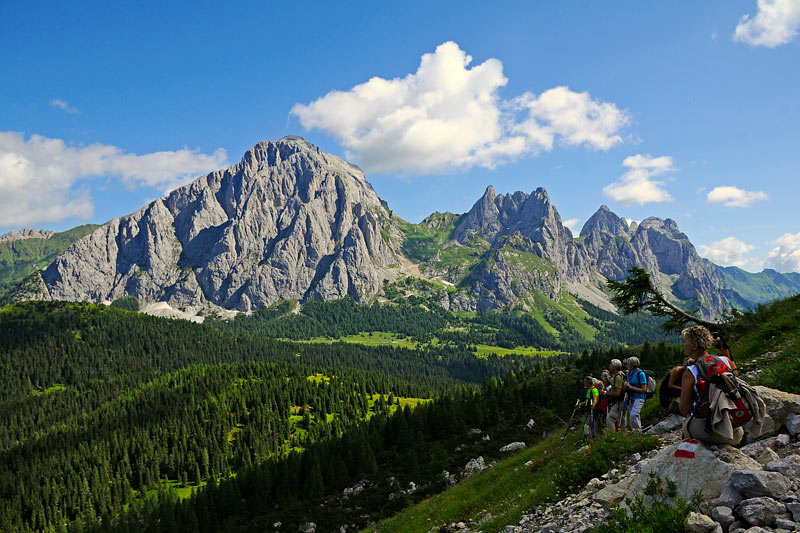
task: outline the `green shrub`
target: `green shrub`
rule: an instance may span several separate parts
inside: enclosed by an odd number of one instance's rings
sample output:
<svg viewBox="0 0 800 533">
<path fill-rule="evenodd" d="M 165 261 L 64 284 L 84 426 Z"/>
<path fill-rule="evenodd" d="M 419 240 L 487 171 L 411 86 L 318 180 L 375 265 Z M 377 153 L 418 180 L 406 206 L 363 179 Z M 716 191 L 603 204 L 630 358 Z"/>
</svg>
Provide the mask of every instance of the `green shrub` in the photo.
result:
<svg viewBox="0 0 800 533">
<path fill-rule="evenodd" d="M 139 311 L 139 302 L 137 298 L 133 296 L 124 296 L 115 300 L 111 303 L 111 307 L 113 307 L 131 311 Z"/>
<path fill-rule="evenodd" d="M 690 503 L 679 497 L 672 506 L 665 501 L 674 498 L 677 492 L 675 483 L 668 479 L 664 480 L 654 474 L 650 474 L 650 479 L 644 493 L 634 500 L 626 499 L 625 501 L 630 511 L 630 516 L 625 509 L 619 508 L 612 510 L 611 518 L 596 530 L 601 533 L 683 533 L 687 525 L 687 515 L 694 510 L 699 510 L 701 495 L 696 492 Z M 646 505 L 646 496 L 652 500 L 652 505 Z"/>
<path fill-rule="evenodd" d="M 657 438 L 639 433 L 612 433 L 597 440 L 589 447 L 580 450 L 564 459 L 553 475 L 553 482 L 559 494 L 564 494 L 578 487 L 584 486 L 589 480 L 611 470 L 624 455 L 647 451 L 656 447 L 659 442 Z"/>
</svg>

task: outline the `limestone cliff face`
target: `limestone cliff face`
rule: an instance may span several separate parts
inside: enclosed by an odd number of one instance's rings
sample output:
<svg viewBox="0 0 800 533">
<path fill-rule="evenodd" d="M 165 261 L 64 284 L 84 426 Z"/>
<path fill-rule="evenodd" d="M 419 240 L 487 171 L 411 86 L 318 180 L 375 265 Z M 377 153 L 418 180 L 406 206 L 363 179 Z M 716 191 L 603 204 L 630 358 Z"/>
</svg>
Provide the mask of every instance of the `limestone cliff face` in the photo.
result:
<svg viewBox="0 0 800 533">
<path fill-rule="evenodd" d="M 399 222 L 374 192 L 361 170 L 295 136 L 272 142 L 261 142 L 248 151 L 238 165 L 208 174 L 125 217 L 114 219 L 72 245 L 34 280 L 28 280 L 13 298 L 106 301 L 132 294 L 144 302 L 166 302 L 174 307 L 195 310 L 209 303 L 229 309 L 248 310 L 282 300 L 336 299 L 349 295 L 360 301 L 380 295 L 384 282 L 405 273 L 422 275 L 413 261 L 420 261 L 424 274 L 455 287 L 442 295 L 442 305 L 455 310 L 484 310 L 512 305 L 531 307 L 539 294 L 557 301 L 565 291 L 609 309 L 608 296 L 600 290 L 606 278 L 623 279 L 633 265 L 644 267 L 668 297 L 683 301 L 684 307 L 699 307 L 705 317 L 713 317 L 733 306 L 749 307 L 773 294 L 788 295 L 797 292 L 800 280 L 776 273 L 758 275 L 724 269 L 700 257 L 687 237 L 672 219 L 647 218 L 639 224 L 626 222 L 603 205 L 586 223 L 575 240 L 544 189 L 497 195 L 491 185 L 467 214 L 436 213 L 418 225 L 426 230 L 417 235 L 417 225 Z M 30 230 L 4 236 L 12 240 L 35 235 Z M 430 242 L 419 235 L 436 236 Z"/>
<path fill-rule="evenodd" d="M 349 295 L 360 301 L 378 292 L 384 280 L 395 276 L 398 260 L 390 242 L 383 238 L 382 227 L 390 223 L 390 214 L 358 168 L 322 151 L 298 137 L 287 137 L 276 142 L 261 142 L 248 151 L 239 164 L 200 178 L 128 216 L 115 219 L 73 245 L 41 274 L 51 299 L 103 301 L 129 294 L 147 301 L 165 301 L 175 307 L 196 307 L 208 301 L 227 308 L 247 310 L 283 299 L 331 299 Z"/>
<path fill-rule="evenodd" d="M 632 266 L 644 267 L 664 292 L 682 300 L 695 300 L 706 317 L 714 316 L 735 305 L 742 305 L 742 300 L 726 283 L 718 266 L 699 256 L 686 235 L 680 231 L 674 220 L 653 217 L 647 218 L 637 225 L 630 225 L 603 205 L 585 224 L 580 235 L 588 251 L 595 258 L 597 271 L 604 276 L 617 280 L 624 278 Z"/>
<path fill-rule="evenodd" d="M 476 299 L 476 307 L 482 310 L 512 304 L 538 290 L 554 300 L 567 282 L 588 282 L 592 279 L 593 263 L 585 247 L 575 242 L 571 233 L 563 224 L 545 189 L 539 187 L 529 195 L 521 191 L 505 195 L 496 195 L 491 185 L 470 211 L 461 218 L 454 232 L 454 239 L 463 245 L 474 239 L 483 239 L 491 245 L 467 281 L 471 293 Z"/>
<path fill-rule="evenodd" d="M 24 228 L 20 230 L 13 230 L 0 236 L 0 243 L 7 242 L 11 242 L 28 239 L 50 239 L 56 232 L 52 230 L 39 230 L 27 228 Z"/>
</svg>

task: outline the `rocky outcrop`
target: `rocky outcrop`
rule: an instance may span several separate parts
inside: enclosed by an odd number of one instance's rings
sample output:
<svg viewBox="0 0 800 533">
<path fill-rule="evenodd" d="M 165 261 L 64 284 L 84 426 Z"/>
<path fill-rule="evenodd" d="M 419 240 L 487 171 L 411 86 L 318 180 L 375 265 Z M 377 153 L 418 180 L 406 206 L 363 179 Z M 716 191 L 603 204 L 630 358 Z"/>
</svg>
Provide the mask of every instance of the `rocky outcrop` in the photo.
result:
<svg viewBox="0 0 800 533">
<path fill-rule="evenodd" d="M 653 500 L 644 494 L 652 474 L 675 483 L 677 494 L 660 500 L 667 504 L 678 498 L 689 500 L 697 493 L 702 495 L 701 509 L 710 514 L 689 513 L 687 531 L 728 532 L 763 531 L 796 531 L 800 526 L 800 440 L 779 446 L 777 437 L 764 438 L 739 449 L 729 446 L 711 446 L 691 439 L 681 441 L 681 428 L 668 433 L 656 432 L 662 440 L 662 448 L 652 451 L 644 458 L 634 453 L 624 463 L 599 477 L 588 481 L 584 489 L 558 502 L 540 505 L 524 514 L 518 525 L 505 526 L 506 533 L 532 533 L 536 532 L 559 533 L 590 531 L 610 519 L 610 509 L 619 506 L 626 508 L 626 500 L 642 496 L 646 505 Z M 780 405 L 790 414 L 800 396 L 759 386 L 759 394 L 775 399 L 773 409 Z M 752 457 L 766 448 L 777 458 L 763 466 Z M 469 526 L 459 531 L 472 531 Z M 789 433 L 781 433 L 788 439 Z"/>
<path fill-rule="evenodd" d="M 378 292 L 384 280 L 396 276 L 397 254 L 381 231 L 392 222 L 390 214 L 358 168 L 322 151 L 298 137 L 287 137 L 276 142 L 262 142 L 250 149 L 239 164 L 200 178 L 128 216 L 113 220 L 74 244 L 41 274 L 50 299 L 108 301 L 129 294 L 145 301 L 164 301 L 177 308 L 196 307 L 209 302 L 231 309 L 247 310 L 284 299 L 327 299 L 351 296 L 360 301 Z"/>
<path fill-rule="evenodd" d="M 591 271 L 591 262 L 584 248 L 575 244 L 572 233 L 563 224 L 556 208 L 551 203 L 545 188 L 538 188 L 529 195 L 520 191 L 510 194 L 496 196 L 493 187 L 489 185 L 484 195 L 460 220 L 454 231 L 454 239 L 463 244 L 476 237 L 488 241 L 496 248 L 506 245 L 534 254 L 544 259 L 554 266 L 558 272 L 568 279 L 588 278 Z"/>
<path fill-rule="evenodd" d="M 650 217 L 637 224 L 629 224 L 609 210 L 607 206 L 602 206 L 584 225 L 579 236 L 591 257 L 595 259 L 597 271 L 605 277 L 616 280 L 627 277 L 629 269 L 636 265 L 648 271 L 654 281 L 667 296 L 679 300 L 690 300 L 699 305 L 702 314 L 707 318 L 716 317 L 732 307 L 748 307 L 752 304 L 733 290 L 718 266 L 699 256 L 686 235 L 680 231 L 675 220 Z"/>
<path fill-rule="evenodd" d="M 543 188 L 538 188 L 529 195 L 520 191 L 510 194 L 496 195 L 493 187 L 489 185 L 484 195 L 471 210 L 460 218 L 452 236 L 458 244 L 467 245 L 477 240 L 488 244 L 488 249 L 471 269 L 465 283 L 475 300 L 477 309 L 483 311 L 516 303 L 535 292 L 540 292 L 555 300 L 569 282 L 588 283 L 593 279 L 593 266 L 586 249 L 575 241 L 570 230 L 563 225 L 559 214 Z"/>
<path fill-rule="evenodd" d="M 0 243 L 36 238 L 39 239 L 50 239 L 56 232 L 52 230 L 38 230 L 26 228 L 19 230 L 13 230 L 0 236 Z"/>
</svg>

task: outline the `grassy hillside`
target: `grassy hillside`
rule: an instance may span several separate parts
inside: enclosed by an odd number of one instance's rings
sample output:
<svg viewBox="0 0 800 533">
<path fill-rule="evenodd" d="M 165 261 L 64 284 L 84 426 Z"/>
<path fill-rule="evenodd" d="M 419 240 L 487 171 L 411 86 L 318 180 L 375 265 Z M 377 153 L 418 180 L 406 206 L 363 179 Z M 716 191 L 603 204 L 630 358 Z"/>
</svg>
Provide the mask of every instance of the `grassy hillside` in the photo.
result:
<svg viewBox="0 0 800 533">
<path fill-rule="evenodd" d="M 602 438 L 584 453 L 575 453 L 584 445 L 578 429 L 571 432 L 564 442 L 560 431 L 554 433 L 540 443 L 502 460 L 486 471 L 476 474 L 447 490 L 406 509 L 391 518 L 363 530 L 367 532 L 410 533 L 433 530 L 447 523 L 463 521 L 480 524 L 481 531 L 501 531 L 505 525 L 517 523 L 524 512 L 539 504 L 556 501 L 576 488 L 583 488 L 585 481 L 604 473 L 628 454 L 646 451 L 656 446 L 657 439 L 639 434 L 615 434 Z"/>
<path fill-rule="evenodd" d="M 744 314 L 735 320 L 731 328 L 731 348 L 734 358 L 753 382 L 795 393 L 800 394 L 800 294 L 768 305 L 761 305 L 752 311 Z"/>
<path fill-rule="evenodd" d="M 68 247 L 76 241 L 95 230 L 99 226 L 87 224 L 63 232 L 57 233 L 50 239 L 37 238 L 20 240 L 0 243 L 0 298 L 9 289 L 21 281 L 31 273 L 46 267 Z"/>
<path fill-rule="evenodd" d="M 791 296 L 800 293 L 800 274 L 795 273 L 781 274 L 774 270 L 767 269 L 759 273 L 750 273 L 736 267 L 722 267 L 721 271 L 727 283 L 742 297 L 753 304 L 762 304 Z"/>
</svg>

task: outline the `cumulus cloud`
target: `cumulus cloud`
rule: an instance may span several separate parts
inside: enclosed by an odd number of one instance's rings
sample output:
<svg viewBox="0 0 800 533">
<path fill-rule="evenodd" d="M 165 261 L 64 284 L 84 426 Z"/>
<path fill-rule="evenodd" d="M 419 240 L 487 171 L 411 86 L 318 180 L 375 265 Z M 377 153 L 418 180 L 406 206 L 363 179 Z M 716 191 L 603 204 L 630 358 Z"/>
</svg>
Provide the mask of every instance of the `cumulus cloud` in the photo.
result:
<svg viewBox="0 0 800 533">
<path fill-rule="evenodd" d="M 401 172 L 413 174 L 476 166 L 491 168 L 520 156 L 551 150 L 555 144 L 605 150 L 623 141 L 620 132 L 629 120 L 628 114 L 611 103 L 595 100 L 587 93 L 575 92 L 566 87 L 555 87 L 540 94 L 526 93 L 510 100 L 503 100 L 497 92 L 507 84 L 501 61 L 493 58 L 471 67 L 472 59 L 454 41 L 438 45 L 435 52 L 423 54 L 418 70 L 401 78 L 386 79 L 375 77 L 346 91 L 332 91 L 309 104 L 295 104 L 291 111 L 306 129 L 320 129 L 334 136 L 345 148 L 346 156 L 370 172 Z"/>
<path fill-rule="evenodd" d="M 733 41 L 742 42 L 754 46 L 764 46 L 772 48 L 788 43 L 796 37 L 800 23 L 800 0 L 757 0 L 758 11 L 755 17 L 751 18 L 749 14 L 743 15 L 736 27 L 733 37 Z"/>
<path fill-rule="evenodd" d="M 563 225 L 568 228 L 574 233 L 577 233 L 578 230 L 577 227 L 579 220 L 578 218 L 571 218 L 563 221 Z"/>
<path fill-rule="evenodd" d="M 698 245 L 698 250 L 699 254 L 717 264 L 724 266 L 735 266 L 742 267 L 753 264 L 753 260 L 745 256 L 756 248 L 734 237 L 728 237 L 708 245 Z"/>
<path fill-rule="evenodd" d="M 748 207 L 755 201 L 768 199 L 766 193 L 759 191 L 748 191 L 732 186 L 721 186 L 713 189 L 707 195 L 707 203 L 721 203 L 725 206 L 730 207 Z"/>
<path fill-rule="evenodd" d="M 800 231 L 796 234 L 786 233 L 780 237 L 774 242 L 775 246 L 769 253 L 764 265 L 780 272 L 800 272 Z"/>
<path fill-rule="evenodd" d="M 80 112 L 76 107 L 72 106 L 67 102 L 61 99 L 55 98 L 57 99 L 51 99 L 49 102 L 51 106 L 61 109 L 66 112 L 70 114 L 79 114 Z"/>
<path fill-rule="evenodd" d="M 80 183 L 82 179 L 103 176 L 109 176 L 120 180 L 131 188 L 147 186 L 167 191 L 189 181 L 194 176 L 223 166 L 228 157 L 222 148 L 209 155 L 187 149 L 158 152 L 140 155 L 127 153 L 115 146 L 99 144 L 84 146 L 69 145 L 62 140 L 33 135 L 26 140 L 21 132 L 0 132 L 0 227 L 15 227 L 62 220 L 73 217 L 85 219 L 93 214 L 93 205 L 88 189 Z"/>
<path fill-rule="evenodd" d="M 664 181 L 654 180 L 656 176 L 675 171 L 671 157 L 667 156 L 653 157 L 649 155 L 638 154 L 626 158 L 622 164 L 629 169 L 615 182 L 610 184 L 603 188 L 603 193 L 610 198 L 628 205 L 637 204 L 642 205 L 646 203 L 670 201 L 672 197 L 664 188 Z"/>
</svg>

